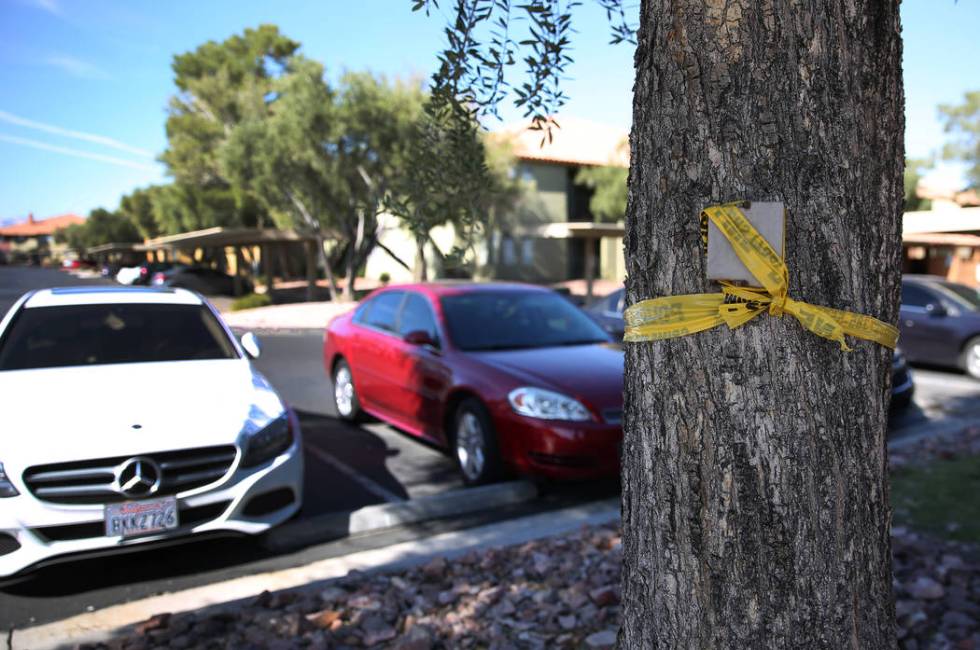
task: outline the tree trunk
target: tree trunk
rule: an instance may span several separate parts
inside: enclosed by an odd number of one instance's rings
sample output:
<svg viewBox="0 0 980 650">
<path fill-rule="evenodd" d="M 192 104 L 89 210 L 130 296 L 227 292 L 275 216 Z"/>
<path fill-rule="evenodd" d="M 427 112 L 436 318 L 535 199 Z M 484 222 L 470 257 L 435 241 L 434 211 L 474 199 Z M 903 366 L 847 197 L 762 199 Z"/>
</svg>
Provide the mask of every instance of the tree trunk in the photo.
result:
<svg viewBox="0 0 980 650">
<path fill-rule="evenodd" d="M 365 218 L 364 211 L 359 209 L 357 216 L 357 224 L 355 236 L 349 246 L 346 261 L 346 278 L 343 293 L 343 297 L 345 301 L 354 301 L 354 285 L 358 266 L 357 262 L 358 258 L 358 254 L 364 238 Z"/>
<path fill-rule="evenodd" d="M 302 200 L 287 190 L 286 194 L 299 213 L 301 218 L 306 225 L 313 233 L 316 239 L 319 258 L 324 267 L 326 277 L 328 281 L 328 286 L 331 302 L 337 302 L 339 293 L 335 277 L 328 257 L 325 250 L 325 239 L 322 232 L 319 221 L 313 216 Z"/>
<path fill-rule="evenodd" d="M 679 339 L 626 345 L 626 413 L 623 460 L 624 617 L 619 640 L 623 648 L 887 648 L 895 646 L 885 432 L 889 398 L 891 350 L 851 338 L 852 354 L 805 330 L 795 319 L 764 314 L 736 331 L 722 327 Z M 705 205 L 738 199 L 784 201 L 787 211 L 786 256 L 792 298 L 867 314 L 895 324 L 898 306 L 904 129 L 899 4 L 877 0 L 818 2 L 811 0 L 647 0 L 642 4 L 638 40 L 626 246 L 629 302 L 669 295 L 718 291 L 706 279 L 697 215 Z"/>
<path fill-rule="evenodd" d="M 428 240 L 427 237 L 416 236 L 416 254 L 414 274 L 414 280 L 417 282 L 424 282 L 428 280 L 428 273 L 425 252 L 425 245 Z"/>
<path fill-rule="evenodd" d="M 333 273 L 330 261 L 325 250 L 325 240 L 320 230 L 316 230 L 315 234 L 320 262 L 324 267 L 326 278 L 328 282 L 328 289 L 331 302 L 337 302 L 339 294 L 336 278 Z"/>
</svg>

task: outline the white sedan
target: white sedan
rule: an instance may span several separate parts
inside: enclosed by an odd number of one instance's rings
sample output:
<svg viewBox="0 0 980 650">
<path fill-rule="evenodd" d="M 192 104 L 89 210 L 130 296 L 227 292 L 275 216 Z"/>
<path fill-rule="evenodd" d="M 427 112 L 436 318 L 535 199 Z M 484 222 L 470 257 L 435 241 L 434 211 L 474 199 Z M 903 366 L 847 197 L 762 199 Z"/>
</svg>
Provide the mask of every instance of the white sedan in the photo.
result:
<svg viewBox="0 0 980 650">
<path fill-rule="evenodd" d="M 0 324 L 0 518 L 0 577 L 7 577 L 58 560 L 205 533 L 261 533 L 295 515 L 302 501 L 303 471 L 300 430 L 295 416 L 248 359 L 258 354 L 257 340 L 247 333 L 239 344 L 206 300 L 187 290 L 114 287 L 78 287 L 35 291 L 19 299 Z"/>
</svg>

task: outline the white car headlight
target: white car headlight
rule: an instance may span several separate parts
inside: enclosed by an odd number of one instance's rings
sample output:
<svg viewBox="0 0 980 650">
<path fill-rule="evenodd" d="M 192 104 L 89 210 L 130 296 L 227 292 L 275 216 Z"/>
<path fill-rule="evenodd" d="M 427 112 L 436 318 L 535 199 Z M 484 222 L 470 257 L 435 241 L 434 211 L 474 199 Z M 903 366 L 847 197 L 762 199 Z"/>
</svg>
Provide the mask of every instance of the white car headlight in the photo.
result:
<svg viewBox="0 0 980 650">
<path fill-rule="evenodd" d="M 5 472 L 3 464 L 0 462 L 0 498 L 4 498 L 17 496 L 19 493 L 14 486 Z"/>
<path fill-rule="evenodd" d="M 241 466 L 247 468 L 256 466 L 271 460 L 285 451 L 294 443 L 294 422 L 287 411 L 259 430 L 249 434 L 246 439 L 244 453 Z"/>
<path fill-rule="evenodd" d="M 521 387 L 510 392 L 507 399 L 514 411 L 522 415 L 542 419 L 576 421 L 587 421 L 593 419 L 588 409 L 575 399 L 555 392 L 543 389 L 530 387 Z"/>
</svg>

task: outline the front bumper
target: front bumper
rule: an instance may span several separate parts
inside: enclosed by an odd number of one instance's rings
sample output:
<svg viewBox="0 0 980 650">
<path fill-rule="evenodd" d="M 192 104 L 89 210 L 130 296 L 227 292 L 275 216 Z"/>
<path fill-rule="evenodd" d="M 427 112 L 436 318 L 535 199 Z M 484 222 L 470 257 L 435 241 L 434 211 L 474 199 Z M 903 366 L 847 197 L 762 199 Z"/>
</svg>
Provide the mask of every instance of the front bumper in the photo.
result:
<svg viewBox="0 0 980 650">
<path fill-rule="evenodd" d="M 893 364 L 892 382 L 893 382 L 890 406 L 891 410 L 906 408 L 911 402 L 914 394 L 914 381 L 911 369 L 910 369 L 904 359 L 899 362 Z"/>
<path fill-rule="evenodd" d="M 620 467 L 620 449 L 622 437 L 622 428 L 620 424 L 542 420 L 517 415 L 508 409 L 502 409 L 493 415 L 501 453 L 505 461 L 521 473 L 555 480 L 580 480 L 616 476 Z"/>
<path fill-rule="evenodd" d="M 104 554 L 207 533 L 237 533 L 251 535 L 259 534 L 287 520 L 297 512 L 302 502 L 303 468 L 301 437 L 297 435 L 292 446 L 273 460 L 254 468 L 237 469 L 215 486 L 190 491 L 187 496 L 177 494 L 179 527 L 173 530 L 127 539 L 105 536 L 103 506 L 99 504 L 79 506 L 61 505 L 43 501 L 24 491 L 20 495 L 0 501 L 0 579 L 64 559 Z"/>
</svg>

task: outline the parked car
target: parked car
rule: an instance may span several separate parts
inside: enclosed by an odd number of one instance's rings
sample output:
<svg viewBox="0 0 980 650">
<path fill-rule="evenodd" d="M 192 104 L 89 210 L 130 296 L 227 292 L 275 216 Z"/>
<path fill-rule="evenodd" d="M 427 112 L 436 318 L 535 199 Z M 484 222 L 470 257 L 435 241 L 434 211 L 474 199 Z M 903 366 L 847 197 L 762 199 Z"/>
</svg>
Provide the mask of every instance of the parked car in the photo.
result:
<svg viewBox="0 0 980 650">
<path fill-rule="evenodd" d="M 166 270 L 172 267 L 173 263 L 163 262 L 145 262 L 139 265 L 131 267 L 124 267 L 119 270 L 116 275 L 117 282 L 127 285 L 149 285 L 155 273 Z"/>
<path fill-rule="evenodd" d="M 236 341 L 214 309 L 198 295 L 187 291 L 121 287 L 74 287 L 36 291 L 23 296 L 0 322 L 0 390 L 7 444 L 0 446 L 0 577 L 8 577 L 48 563 L 88 554 L 99 554 L 207 533 L 259 534 L 291 517 L 301 506 L 303 482 L 301 435 L 297 419 L 248 359 L 260 351 L 252 334 Z M 165 386 L 167 391 L 145 390 L 148 385 Z"/>
<path fill-rule="evenodd" d="M 333 380 L 333 401 L 340 418 L 356 420 L 364 411 L 402 430 L 450 450 L 468 485 L 494 481 L 508 470 L 552 478 L 586 478 L 618 473 L 622 410 L 623 353 L 579 308 L 549 289 L 517 284 L 434 283 L 391 287 L 372 292 L 355 311 L 336 318 L 327 327 L 324 345 L 324 367 Z"/>
<path fill-rule="evenodd" d="M 621 341 L 624 335 L 625 325 L 623 317 L 625 290 L 620 289 L 596 300 L 586 308 L 590 316 L 614 339 Z M 914 394 L 914 383 L 911 371 L 902 352 L 897 349 L 893 355 L 892 372 L 892 392 L 891 409 L 902 409 L 910 403 Z"/>
<path fill-rule="evenodd" d="M 902 294 L 900 314 L 901 346 L 911 363 L 923 363 L 960 368 L 976 379 L 980 379 L 980 293 L 975 289 L 965 285 L 951 282 L 936 276 L 904 275 L 902 282 Z"/>
<path fill-rule="evenodd" d="M 73 270 L 94 269 L 96 265 L 93 261 L 81 259 L 64 259 L 62 262 L 62 270 Z"/>
<path fill-rule="evenodd" d="M 620 289 L 595 300 L 585 308 L 588 313 L 613 339 L 621 341 L 624 335 L 625 325 L 623 317 L 625 290 Z"/>
<path fill-rule="evenodd" d="M 175 265 L 167 269 L 160 270 L 153 274 L 151 284 L 155 286 L 164 286 L 189 289 L 205 295 L 235 295 L 234 277 L 211 268 L 194 266 Z M 242 277 L 242 288 L 245 293 L 251 292 L 251 283 Z"/>
</svg>

